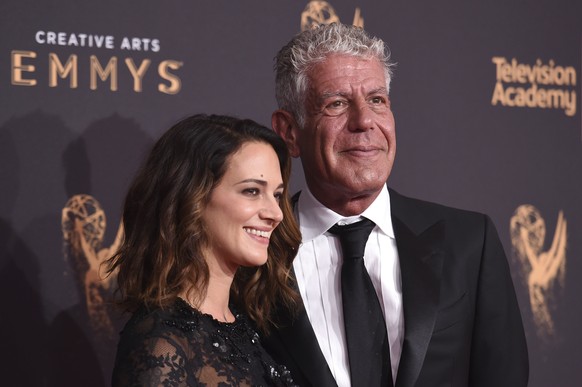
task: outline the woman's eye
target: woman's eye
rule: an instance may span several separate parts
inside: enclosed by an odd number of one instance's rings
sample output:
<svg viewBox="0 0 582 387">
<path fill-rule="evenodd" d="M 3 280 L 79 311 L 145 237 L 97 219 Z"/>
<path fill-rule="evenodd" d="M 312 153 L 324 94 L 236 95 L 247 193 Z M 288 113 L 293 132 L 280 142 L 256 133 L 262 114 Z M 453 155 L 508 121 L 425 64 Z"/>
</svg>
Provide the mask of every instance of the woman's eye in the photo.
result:
<svg viewBox="0 0 582 387">
<path fill-rule="evenodd" d="M 258 195 L 260 191 L 256 188 L 248 188 L 243 190 L 243 193 L 247 195 L 254 196 Z"/>
<path fill-rule="evenodd" d="M 283 192 L 276 192 L 274 195 L 275 198 L 279 203 L 283 197 Z"/>
</svg>

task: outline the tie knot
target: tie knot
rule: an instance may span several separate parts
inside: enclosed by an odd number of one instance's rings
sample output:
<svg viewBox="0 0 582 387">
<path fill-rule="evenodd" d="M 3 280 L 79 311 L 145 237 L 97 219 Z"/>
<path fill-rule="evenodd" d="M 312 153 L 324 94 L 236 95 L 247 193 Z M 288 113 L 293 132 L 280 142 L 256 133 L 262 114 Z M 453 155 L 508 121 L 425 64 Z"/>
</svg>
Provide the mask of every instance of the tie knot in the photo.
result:
<svg viewBox="0 0 582 387">
<path fill-rule="evenodd" d="M 344 259 L 344 261 L 349 260 L 353 260 L 363 258 L 365 249 L 365 245 L 372 230 L 375 226 L 375 223 L 368 219 L 365 219 L 348 225 L 335 225 L 330 228 L 329 232 L 339 237 Z"/>
</svg>

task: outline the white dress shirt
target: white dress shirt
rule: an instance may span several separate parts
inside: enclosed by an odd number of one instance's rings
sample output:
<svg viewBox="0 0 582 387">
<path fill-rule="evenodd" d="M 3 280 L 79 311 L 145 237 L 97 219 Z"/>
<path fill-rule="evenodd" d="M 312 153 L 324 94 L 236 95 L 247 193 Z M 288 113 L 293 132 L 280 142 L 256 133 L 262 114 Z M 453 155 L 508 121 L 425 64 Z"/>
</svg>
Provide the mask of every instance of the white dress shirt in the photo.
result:
<svg viewBox="0 0 582 387">
<path fill-rule="evenodd" d="M 350 375 L 344 327 L 340 278 L 342 259 L 339 239 L 326 231 L 337 222 L 353 223 L 363 217 L 370 219 L 378 226 L 373 229 L 367 242 L 364 257 L 366 267 L 379 299 L 385 318 L 390 347 L 392 374 L 395 382 L 401 353 L 404 334 L 404 324 L 400 267 L 391 217 L 389 193 L 385 185 L 380 194 L 370 206 L 359 216 L 346 218 L 323 206 L 307 189 L 303 190 L 295 207 L 296 216 L 299 222 L 303 241 L 294 263 L 294 268 L 299 289 L 310 321 L 323 354 L 339 387 L 351 387 Z"/>
</svg>

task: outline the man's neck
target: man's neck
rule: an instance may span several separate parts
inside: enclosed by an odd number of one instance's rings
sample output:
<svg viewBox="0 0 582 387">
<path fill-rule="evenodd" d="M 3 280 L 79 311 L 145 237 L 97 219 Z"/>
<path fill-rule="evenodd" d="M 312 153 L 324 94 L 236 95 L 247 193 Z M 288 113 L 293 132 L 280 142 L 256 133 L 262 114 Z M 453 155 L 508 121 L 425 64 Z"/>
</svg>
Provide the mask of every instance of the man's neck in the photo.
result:
<svg viewBox="0 0 582 387">
<path fill-rule="evenodd" d="M 319 194 L 315 192 L 311 191 L 314 197 L 322 204 L 326 207 L 339 214 L 346 217 L 360 215 L 370 206 L 379 195 L 380 191 L 377 191 L 372 193 L 368 193 L 356 196 L 342 195 L 338 195 L 334 197 Z"/>
</svg>

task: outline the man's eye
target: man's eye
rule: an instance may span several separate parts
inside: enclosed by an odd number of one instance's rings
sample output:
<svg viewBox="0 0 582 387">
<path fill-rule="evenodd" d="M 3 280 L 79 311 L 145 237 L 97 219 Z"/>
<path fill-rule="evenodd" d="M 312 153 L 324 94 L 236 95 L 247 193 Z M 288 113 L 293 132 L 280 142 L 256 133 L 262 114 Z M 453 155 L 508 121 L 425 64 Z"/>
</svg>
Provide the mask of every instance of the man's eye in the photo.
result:
<svg viewBox="0 0 582 387">
<path fill-rule="evenodd" d="M 344 101 L 338 100 L 332 102 L 327 106 L 330 108 L 341 108 L 345 106 L 346 105 Z"/>
<path fill-rule="evenodd" d="M 373 97 L 371 100 L 372 103 L 375 104 L 381 104 L 385 103 L 385 98 L 381 97 Z"/>
</svg>

